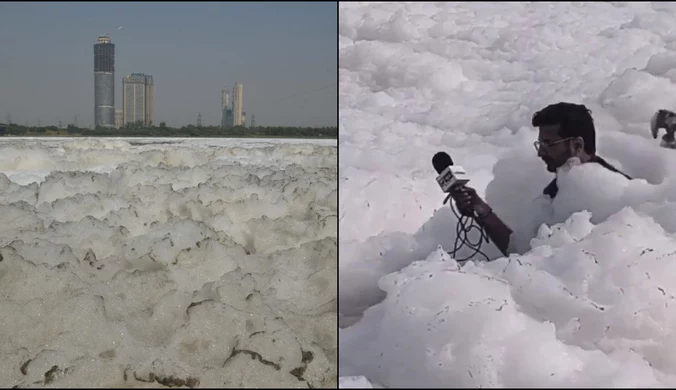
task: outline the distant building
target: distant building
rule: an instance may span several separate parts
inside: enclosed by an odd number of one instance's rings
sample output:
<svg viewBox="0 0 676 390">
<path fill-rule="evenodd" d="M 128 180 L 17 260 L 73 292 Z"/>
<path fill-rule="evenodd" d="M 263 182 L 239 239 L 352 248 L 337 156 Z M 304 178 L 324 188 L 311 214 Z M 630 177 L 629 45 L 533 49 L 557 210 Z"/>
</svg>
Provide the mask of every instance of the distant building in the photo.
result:
<svg viewBox="0 0 676 390">
<path fill-rule="evenodd" d="M 119 129 L 123 127 L 124 127 L 123 112 L 124 111 L 120 109 L 116 109 L 115 112 L 115 128 Z"/>
<path fill-rule="evenodd" d="M 154 111 L 153 106 L 153 101 L 154 87 L 153 76 L 140 73 L 134 73 L 123 78 L 123 124 L 140 122 L 147 127 L 152 124 Z"/>
<path fill-rule="evenodd" d="M 233 119 L 233 112 L 232 108 L 226 108 L 226 112 L 225 116 L 226 126 L 224 127 L 233 127 L 234 120 Z"/>
<path fill-rule="evenodd" d="M 233 126 L 240 126 L 244 124 L 242 124 L 243 92 L 243 85 L 240 83 L 236 83 L 233 92 L 233 111 L 234 121 Z"/>
<path fill-rule="evenodd" d="M 246 124 L 246 112 L 242 112 L 241 121 L 241 126 L 247 127 Z"/>
<path fill-rule="evenodd" d="M 109 36 L 99 36 L 98 43 L 94 45 L 94 74 L 95 78 L 94 82 L 95 92 L 94 100 L 95 106 L 95 110 L 94 117 L 96 126 L 114 127 L 115 123 L 115 112 L 114 103 L 115 99 L 114 90 L 114 59 L 115 45 L 112 44 Z"/>
<path fill-rule="evenodd" d="M 145 90 L 145 97 L 146 101 L 145 106 L 145 117 L 147 125 L 152 125 L 154 116 L 154 80 L 152 75 L 146 75 Z"/>
<path fill-rule="evenodd" d="M 221 127 L 230 127 L 228 124 L 227 120 L 228 112 L 230 104 L 229 93 L 230 92 L 225 89 L 222 90 L 221 109 Z"/>
<path fill-rule="evenodd" d="M 252 113 L 251 118 L 250 127 L 254 128 L 255 126 L 255 115 L 253 114 Z"/>
</svg>

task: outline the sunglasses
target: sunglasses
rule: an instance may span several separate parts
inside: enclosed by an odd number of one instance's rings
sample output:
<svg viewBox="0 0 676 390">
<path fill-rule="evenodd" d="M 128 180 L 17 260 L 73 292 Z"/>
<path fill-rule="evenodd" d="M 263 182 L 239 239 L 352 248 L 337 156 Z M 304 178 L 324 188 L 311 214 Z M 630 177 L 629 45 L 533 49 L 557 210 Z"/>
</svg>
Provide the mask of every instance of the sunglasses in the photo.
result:
<svg viewBox="0 0 676 390">
<path fill-rule="evenodd" d="M 552 142 L 551 143 L 547 141 L 536 141 L 534 142 L 534 146 L 537 152 L 539 152 L 542 147 L 545 151 L 550 150 L 548 149 L 555 145 L 575 138 L 576 137 L 569 137 L 558 141 Z"/>
</svg>

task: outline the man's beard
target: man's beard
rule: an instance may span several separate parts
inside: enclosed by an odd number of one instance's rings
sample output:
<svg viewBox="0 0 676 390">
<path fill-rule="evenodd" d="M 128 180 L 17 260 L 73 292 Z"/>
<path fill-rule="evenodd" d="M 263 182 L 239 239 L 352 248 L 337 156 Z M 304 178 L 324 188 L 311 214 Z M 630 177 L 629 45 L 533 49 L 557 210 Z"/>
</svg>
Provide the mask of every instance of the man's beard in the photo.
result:
<svg viewBox="0 0 676 390">
<path fill-rule="evenodd" d="M 546 165 L 546 168 L 548 172 L 555 173 L 558 167 L 554 160 L 552 159 L 543 157 L 542 159 Z"/>
</svg>

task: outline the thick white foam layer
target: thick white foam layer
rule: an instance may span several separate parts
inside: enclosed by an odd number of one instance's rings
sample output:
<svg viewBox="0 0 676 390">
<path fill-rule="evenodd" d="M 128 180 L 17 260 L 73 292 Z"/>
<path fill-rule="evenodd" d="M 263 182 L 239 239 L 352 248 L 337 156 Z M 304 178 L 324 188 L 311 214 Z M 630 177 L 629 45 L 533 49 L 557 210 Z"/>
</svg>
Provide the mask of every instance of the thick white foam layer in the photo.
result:
<svg viewBox="0 0 676 390">
<path fill-rule="evenodd" d="M 418 3 L 414 4 L 350 3 L 340 4 L 340 272 L 340 386 L 379 384 L 386 387 L 674 386 L 675 382 L 673 280 L 676 203 L 676 155 L 650 136 L 649 119 L 660 108 L 676 110 L 674 6 L 664 3 Z M 503 259 L 494 247 L 484 247 L 495 261 L 460 266 L 441 249 L 452 250 L 456 219 L 443 204 L 430 157 L 443 150 L 467 170 L 476 189 L 515 231 L 513 240 L 518 253 Z M 560 100 L 586 104 L 594 113 L 599 154 L 637 180 L 631 182 L 594 164 L 573 167 L 559 175 L 559 196 L 551 205 L 535 200 L 553 177 L 537 158 L 532 144 L 538 136 L 529 123 L 534 112 Z"/>
<path fill-rule="evenodd" d="M 0 382 L 10 386 L 162 387 L 179 385 L 207 387 L 261 386 L 322 387 L 337 385 L 336 281 L 337 255 L 337 152 L 335 141 L 229 140 L 2 139 L 0 147 L 0 253 L 0 317 L 4 318 L 0 338 Z"/>
</svg>

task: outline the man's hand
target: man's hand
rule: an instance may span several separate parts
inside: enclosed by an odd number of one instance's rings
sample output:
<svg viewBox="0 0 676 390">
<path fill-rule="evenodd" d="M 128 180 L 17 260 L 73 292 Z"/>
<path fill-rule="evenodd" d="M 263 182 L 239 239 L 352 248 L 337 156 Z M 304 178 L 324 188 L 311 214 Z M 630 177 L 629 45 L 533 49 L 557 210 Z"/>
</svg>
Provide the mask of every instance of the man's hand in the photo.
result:
<svg viewBox="0 0 676 390">
<path fill-rule="evenodd" d="M 493 242 L 506 257 L 509 244 L 512 231 L 497 215 L 493 213 L 489 205 L 479 197 L 473 188 L 464 186 L 459 186 L 454 188 L 449 192 L 455 202 L 458 210 L 462 215 L 478 219 L 477 221 L 482 227 Z"/>
<path fill-rule="evenodd" d="M 474 206 L 482 201 L 473 188 L 464 186 L 459 186 L 452 189 L 450 193 L 461 215 L 466 216 L 473 216 Z"/>
</svg>

